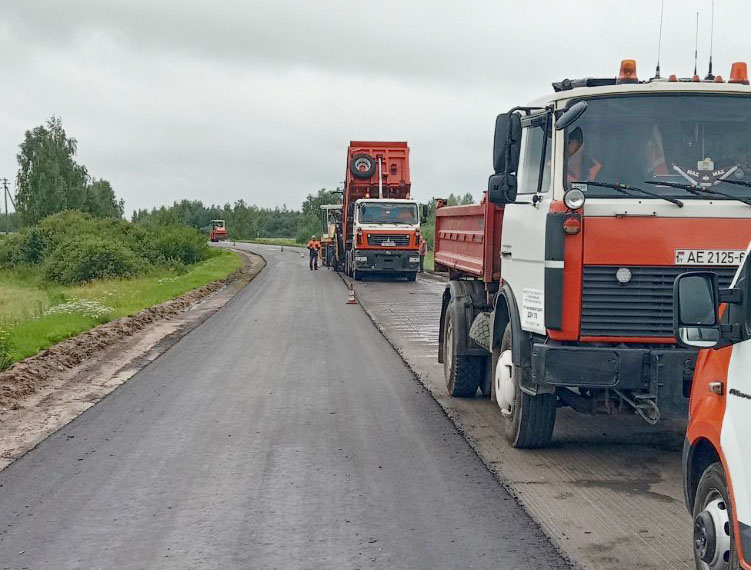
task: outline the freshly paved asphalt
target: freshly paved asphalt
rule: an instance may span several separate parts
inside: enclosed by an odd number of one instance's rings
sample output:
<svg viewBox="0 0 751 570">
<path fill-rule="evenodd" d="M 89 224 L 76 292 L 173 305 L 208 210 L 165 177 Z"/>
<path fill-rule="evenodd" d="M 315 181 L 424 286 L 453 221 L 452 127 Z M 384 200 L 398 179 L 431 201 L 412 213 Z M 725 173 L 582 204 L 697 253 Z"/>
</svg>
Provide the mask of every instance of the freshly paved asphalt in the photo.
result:
<svg viewBox="0 0 751 570">
<path fill-rule="evenodd" d="M 535 524 L 499 484 L 357 305 L 345 305 L 346 290 L 338 276 L 326 270 L 311 273 L 299 251 L 253 246 L 269 262 L 263 272 L 228 305 L 115 392 L 0 473 L 0 569 L 237 568 L 274 569 L 441 568 L 563 568 L 567 566 Z"/>
</svg>

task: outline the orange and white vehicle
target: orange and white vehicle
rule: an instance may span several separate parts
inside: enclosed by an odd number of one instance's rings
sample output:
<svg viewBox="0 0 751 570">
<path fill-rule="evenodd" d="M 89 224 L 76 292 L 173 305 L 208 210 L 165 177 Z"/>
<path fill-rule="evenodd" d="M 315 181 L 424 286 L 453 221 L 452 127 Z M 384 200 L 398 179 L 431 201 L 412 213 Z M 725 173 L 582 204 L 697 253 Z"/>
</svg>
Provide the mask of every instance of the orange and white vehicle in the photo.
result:
<svg viewBox="0 0 751 570">
<path fill-rule="evenodd" d="M 683 475 L 686 504 L 694 519 L 693 545 L 697 568 L 714 570 L 743 568 L 751 570 L 751 409 L 751 281 L 749 277 L 749 252 L 747 248 L 743 265 L 738 271 L 729 289 L 720 289 L 716 274 L 709 272 L 695 272 L 682 275 L 676 279 L 674 294 L 676 339 L 684 346 L 700 348 L 692 389 L 689 422 L 683 455 Z"/>
<path fill-rule="evenodd" d="M 422 221 L 417 202 L 410 198 L 411 186 L 409 160 L 410 149 L 407 142 L 351 141 L 347 153 L 347 169 L 344 189 L 341 222 L 337 224 L 336 249 L 336 266 L 356 280 L 360 280 L 365 274 L 379 274 L 405 276 L 409 280 L 415 280 L 419 267 L 420 224 L 424 221 L 426 209 L 422 209 Z"/>
<path fill-rule="evenodd" d="M 618 78 L 569 80 L 555 84 L 553 93 L 526 106 L 518 107 L 497 117 L 493 155 L 494 171 L 481 204 L 436 209 L 435 264 L 448 270 L 451 277 L 443 297 L 438 355 L 451 396 L 473 396 L 479 389 L 497 402 L 506 421 L 506 436 L 515 447 L 539 447 L 550 443 L 557 409 L 564 406 L 588 414 L 636 413 L 652 425 L 665 418 L 686 417 L 697 349 L 675 344 L 672 318 L 673 282 L 678 275 L 698 268 L 711 269 L 726 288 L 741 261 L 751 230 L 751 95 L 745 64 L 734 64 L 730 81 L 637 80 L 635 61 L 625 60 Z"/>
</svg>

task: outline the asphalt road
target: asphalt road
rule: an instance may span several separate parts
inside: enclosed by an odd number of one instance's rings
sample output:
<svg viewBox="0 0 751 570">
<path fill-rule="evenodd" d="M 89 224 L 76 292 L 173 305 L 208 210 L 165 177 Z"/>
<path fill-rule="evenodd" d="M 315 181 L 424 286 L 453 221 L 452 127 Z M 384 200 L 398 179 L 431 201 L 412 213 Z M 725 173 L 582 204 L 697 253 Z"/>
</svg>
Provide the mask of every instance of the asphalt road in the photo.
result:
<svg viewBox="0 0 751 570">
<path fill-rule="evenodd" d="M 422 568 L 561 568 L 568 567 L 536 525 L 492 476 L 430 395 L 424 390 L 358 305 L 345 305 L 346 290 L 338 276 L 325 270 L 311 273 L 299 251 L 257 246 L 269 263 L 262 273 L 229 304 L 116 391 L 0 473 L 0 569 L 237 568 L 289 569 Z"/>
<path fill-rule="evenodd" d="M 482 458 L 513 493 L 556 545 L 585 570 L 619 570 L 627 567 L 645 570 L 684 570 L 694 567 L 692 548 L 692 520 L 684 506 L 681 471 L 681 453 L 686 421 L 663 422 L 651 427 L 629 410 L 615 416 L 587 416 L 562 407 L 558 411 L 553 441 L 549 449 L 519 450 L 511 448 L 502 433 L 504 421 L 497 405 L 478 395 L 472 398 L 450 398 L 447 393 L 442 365 L 437 362 L 438 323 L 445 281 L 426 275 L 415 282 L 369 279 L 354 284 L 359 302 Z"/>
</svg>

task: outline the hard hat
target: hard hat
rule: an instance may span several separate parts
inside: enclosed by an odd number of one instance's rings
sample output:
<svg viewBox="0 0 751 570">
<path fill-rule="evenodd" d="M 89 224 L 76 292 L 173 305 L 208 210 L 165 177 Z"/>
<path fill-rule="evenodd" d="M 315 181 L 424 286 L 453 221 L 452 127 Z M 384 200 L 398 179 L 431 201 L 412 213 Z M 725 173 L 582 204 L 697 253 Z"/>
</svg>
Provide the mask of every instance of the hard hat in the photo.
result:
<svg viewBox="0 0 751 570">
<path fill-rule="evenodd" d="M 311 239 L 316 239 L 316 237 L 317 236 L 313 235 L 312 234 Z"/>
</svg>

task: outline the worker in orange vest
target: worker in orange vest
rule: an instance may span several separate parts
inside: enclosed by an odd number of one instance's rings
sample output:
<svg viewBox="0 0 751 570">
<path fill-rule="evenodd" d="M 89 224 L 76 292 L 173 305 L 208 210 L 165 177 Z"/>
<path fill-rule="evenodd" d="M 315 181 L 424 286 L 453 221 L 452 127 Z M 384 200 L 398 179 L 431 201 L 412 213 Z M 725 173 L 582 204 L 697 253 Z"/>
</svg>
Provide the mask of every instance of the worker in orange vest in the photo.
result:
<svg viewBox="0 0 751 570">
<path fill-rule="evenodd" d="M 419 255 L 420 259 L 420 272 L 424 272 L 424 259 L 426 254 L 428 250 L 428 243 L 424 238 L 420 238 L 420 242 L 418 250 Z"/>
<path fill-rule="evenodd" d="M 602 163 L 580 151 L 583 143 L 583 134 L 580 127 L 576 127 L 568 136 L 567 145 L 568 163 L 567 167 L 568 173 L 567 175 L 568 183 L 576 182 L 595 181 L 602 168 Z"/>
<path fill-rule="evenodd" d="M 311 270 L 318 270 L 318 255 L 320 247 L 320 243 L 316 240 L 316 236 L 314 234 L 307 244 L 307 248 L 309 249 L 310 257 L 309 265 Z"/>
</svg>

